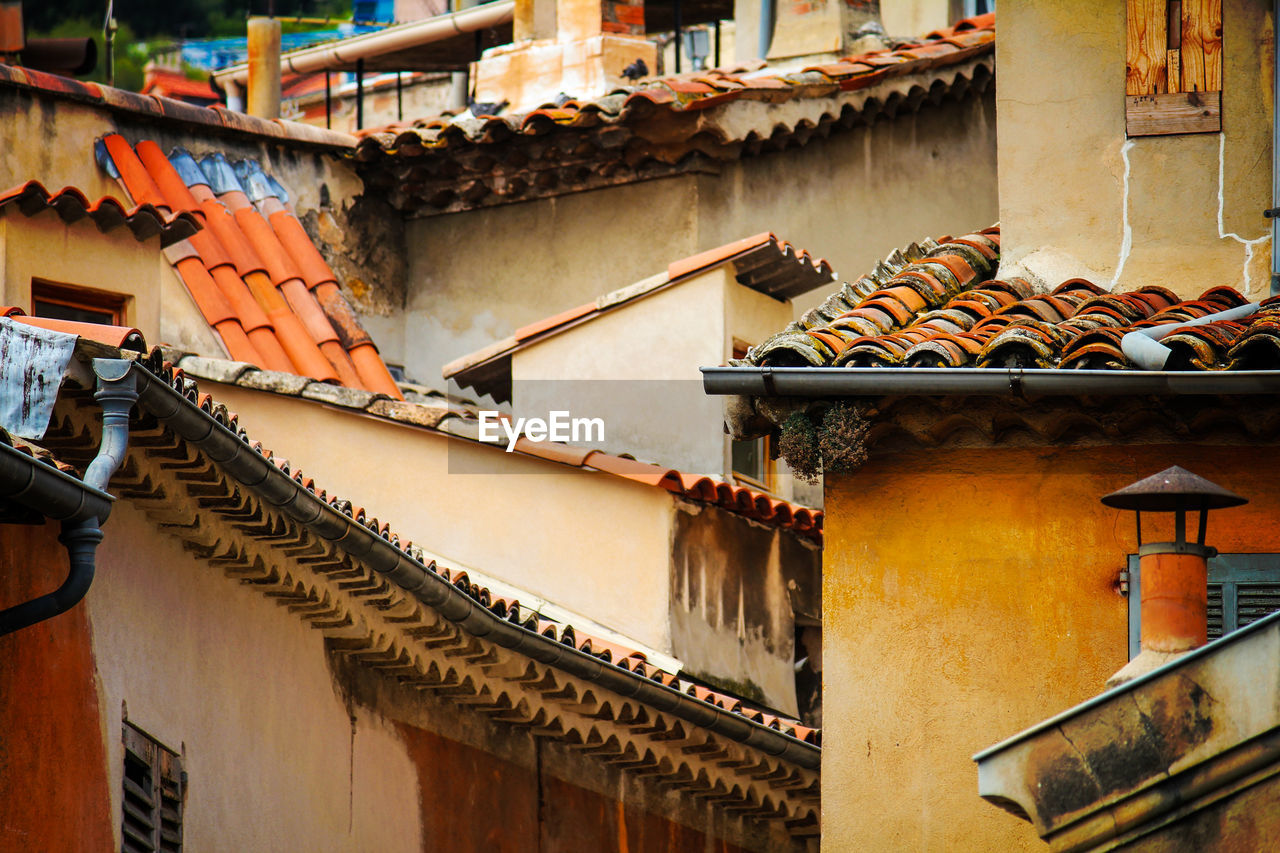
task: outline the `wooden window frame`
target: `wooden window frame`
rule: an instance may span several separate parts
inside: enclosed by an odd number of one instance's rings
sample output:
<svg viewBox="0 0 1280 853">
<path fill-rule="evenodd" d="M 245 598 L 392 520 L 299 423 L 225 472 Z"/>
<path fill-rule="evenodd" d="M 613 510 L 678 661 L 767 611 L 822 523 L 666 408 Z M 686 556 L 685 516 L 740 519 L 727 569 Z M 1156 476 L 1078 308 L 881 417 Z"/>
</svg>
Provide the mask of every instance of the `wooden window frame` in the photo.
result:
<svg viewBox="0 0 1280 853">
<path fill-rule="evenodd" d="M 61 283 L 34 277 L 31 284 L 31 314 L 36 315 L 36 300 L 45 303 L 111 315 L 112 321 L 109 325 L 128 326 L 127 317 L 128 306 L 131 298 L 129 295 L 105 290 Z"/>
<path fill-rule="evenodd" d="M 759 442 L 762 459 L 762 465 L 764 477 L 763 481 L 751 476 L 732 469 L 732 453 L 730 457 L 731 465 L 731 473 L 735 481 L 768 492 L 772 492 L 776 483 L 776 460 L 774 454 L 773 436 L 764 436 L 760 438 L 749 440 Z"/>
<path fill-rule="evenodd" d="M 125 719 L 122 737 L 124 748 L 121 815 L 122 853 L 179 853 L 183 848 L 183 816 L 187 778 L 183 769 L 181 756 Z"/>
<path fill-rule="evenodd" d="M 1267 614 L 1248 614 L 1249 618 L 1241 624 L 1239 609 L 1239 595 L 1242 586 L 1268 586 L 1276 588 L 1273 594 L 1280 605 L 1280 554 L 1268 553 L 1224 553 L 1210 559 L 1208 566 L 1210 629 L 1210 640 L 1216 639 L 1255 621 Z M 1130 659 L 1140 652 L 1141 613 L 1141 587 L 1140 562 L 1137 555 L 1129 555 L 1127 563 L 1129 608 L 1128 617 Z M 1212 618 L 1216 609 L 1217 619 Z M 1215 631 L 1214 621 L 1219 624 Z"/>
<path fill-rule="evenodd" d="M 1128 137 L 1221 132 L 1222 73 L 1222 0 L 1126 0 L 1126 132 Z"/>
</svg>

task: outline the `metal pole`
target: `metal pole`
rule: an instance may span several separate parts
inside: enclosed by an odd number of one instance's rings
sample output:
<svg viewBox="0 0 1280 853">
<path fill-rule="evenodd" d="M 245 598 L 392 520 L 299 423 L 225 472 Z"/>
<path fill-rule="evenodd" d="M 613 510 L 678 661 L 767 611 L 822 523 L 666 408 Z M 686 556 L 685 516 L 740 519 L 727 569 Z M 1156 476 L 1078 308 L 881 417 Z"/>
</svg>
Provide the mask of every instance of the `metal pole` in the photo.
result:
<svg viewBox="0 0 1280 853">
<path fill-rule="evenodd" d="M 356 65 L 356 110 L 357 114 L 356 119 L 356 129 L 359 130 L 363 129 L 364 118 L 363 85 L 364 59 L 358 59 Z"/>
<path fill-rule="evenodd" d="M 397 120 L 402 122 L 403 118 L 402 80 L 402 76 L 401 72 L 396 72 L 396 88 L 397 110 Z"/>
<path fill-rule="evenodd" d="M 1273 56 L 1273 113 L 1272 156 L 1273 186 L 1271 220 L 1271 276 L 1270 295 L 1280 294 L 1280 221 L 1275 217 L 1276 208 L 1280 208 L 1280 109 L 1277 109 L 1276 95 L 1280 93 L 1280 53 Z M 1273 7 L 1273 32 L 1280 19 L 1280 0 L 1275 0 Z"/>
<path fill-rule="evenodd" d="M 677 74 L 681 73 L 682 30 L 682 7 L 681 0 L 674 0 L 673 8 L 675 39 L 675 51 L 674 55 L 675 73 Z"/>
<path fill-rule="evenodd" d="M 721 21 L 717 19 L 714 25 L 715 36 L 714 57 L 714 67 L 720 68 L 721 62 Z"/>
<path fill-rule="evenodd" d="M 331 129 L 332 102 L 331 97 L 330 73 L 326 70 L 324 73 L 325 77 L 325 106 L 326 128 Z"/>
</svg>

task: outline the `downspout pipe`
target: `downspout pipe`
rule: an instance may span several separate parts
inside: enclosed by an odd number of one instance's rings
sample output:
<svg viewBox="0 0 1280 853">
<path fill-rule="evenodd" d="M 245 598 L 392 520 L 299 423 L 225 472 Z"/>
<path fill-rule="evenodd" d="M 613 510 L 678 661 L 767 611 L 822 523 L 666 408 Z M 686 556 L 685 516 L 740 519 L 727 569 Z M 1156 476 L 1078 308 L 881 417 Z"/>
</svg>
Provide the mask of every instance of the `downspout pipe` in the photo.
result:
<svg viewBox="0 0 1280 853">
<path fill-rule="evenodd" d="M 95 396 L 103 408 L 103 436 L 97 456 L 91 463 L 82 482 L 45 463 L 0 443 L 0 497 L 28 506 L 43 515 L 63 522 L 59 542 L 68 550 L 69 573 L 58 590 L 0 611 L 0 637 L 65 613 L 85 596 L 94 578 L 96 548 L 103 538 L 101 527 L 109 515 L 113 497 L 104 491 L 109 479 L 122 462 L 127 445 L 129 412 L 137 398 L 136 384 L 130 361 L 122 359 L 94 359 L 93 369 L 97 378 Z"/>
<path fill-rule="evenodd" d="M 1256 302 L 1186 321 L 1182 321 L 1144 328 L 1126 333 L 1121 339 L 1121 350 L 1131 363 L 1146 371 L 1158 371 L 1164 369 L 1172 352 L 1170 348 L 1158 342 L 1179 328 L 1202 325 L 1220 321 L 1231 321 L 1242 320 L 1256 313 L 1260 307 L 1260 303 Z M 1277 258 L 1273 251 L 1273 268 Z M 1273 283 L 1277 273 L 1273 272 Z"/>
<path fill-rule="evenodd" d="M 326 503 L 172 388 L 143 368 L 135 365 L 140 404 L 176 434 L 196 446 L 232 478 L 268 504 L 391 581 L 470 634 L 553 667 L 775 757 L 808 769 L 818 770 L 822 753 L 818 747 L 696 698 L 503 619 L 396 546 Z"/>
</svg>

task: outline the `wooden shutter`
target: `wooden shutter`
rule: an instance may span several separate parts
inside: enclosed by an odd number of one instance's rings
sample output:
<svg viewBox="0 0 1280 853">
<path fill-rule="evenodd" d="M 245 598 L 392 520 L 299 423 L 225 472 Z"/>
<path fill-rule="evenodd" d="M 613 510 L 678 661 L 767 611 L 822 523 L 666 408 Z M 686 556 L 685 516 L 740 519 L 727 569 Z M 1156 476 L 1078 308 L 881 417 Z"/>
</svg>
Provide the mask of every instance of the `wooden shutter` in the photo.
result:
<svg viewBox="0 0 1280 853">
<path fill-rule="evenodd" d="M 180 757 L 126 721 L 124 725 L 123 739 L 125 751 L 123 784 L 122 853 L 180 853 L 182 848 L 183 775 Z"/>
<path fill-rule="evenodd" d="M 1222 554 L 1208 561 L 1208 639 L 1212 641 L 1260 619 L 1280 609 L 1280 554 Z M 1141 582 L 1138 557 L 1130 556 L 1128 561 L 1129 581 L 1130 658 L 1136 655 L 1140 649 L 1140 600 Z"/>
<path fill-rule="evenodd" d="M 1127 0 L 1126 95 L 1126 125 L 1128 137 L 1138 136 L 1212 132 L 1221 131 L 1222 57 L 1222 0 Z"/>
</svg>

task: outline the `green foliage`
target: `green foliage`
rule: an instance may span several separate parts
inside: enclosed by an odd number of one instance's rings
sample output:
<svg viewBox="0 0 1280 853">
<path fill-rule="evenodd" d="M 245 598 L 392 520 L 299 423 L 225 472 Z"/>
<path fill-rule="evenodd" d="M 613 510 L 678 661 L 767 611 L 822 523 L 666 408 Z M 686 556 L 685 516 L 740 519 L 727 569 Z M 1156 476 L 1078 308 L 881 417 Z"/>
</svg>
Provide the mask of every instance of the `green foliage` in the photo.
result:
<svg viewBox="0 0 1280 853">
<path fill-rule="evenodd" d="M 815 482 L 822 470 L 822 459 L 818 444 L 817 429 L 806 413 L 794 411 L 783 424 L 778 445 L 778 453 L 784 459 L 797 477 L 807 482 Z"/>
<path fill-rule="evenodd" d="M 251 14 L 266 14 L 270 7 L 277 16 L 332 17 L 350 17 L 351 0 L 175 0 L 115 0 L 113 14 L 122 27 L 128 25 L 140 39 L 167 38 L 176 39 L 244 36 L 246 18 Z M 107 0 L 60 0 L 50 3 L 25 0 L 22 11 L 29 32 L 52 30 L 62 22 L 83 20 L 90 21 L 94 29 L 101 31 L 106 14 Z"/>
<path fill-rule="evenodd" d="M 857 403 L 837 402 L 827 407 L 822 415 L 820 424 L 815 424 L 808 414 L 801 412 L 792 413 L 782 425 L 778 449 L 796 476 L 808 482 L 815 482 L 820 473 L 850 473 L 862 466 L 867 460 L 866 439 L 870 423 Z"/>
</svg>

